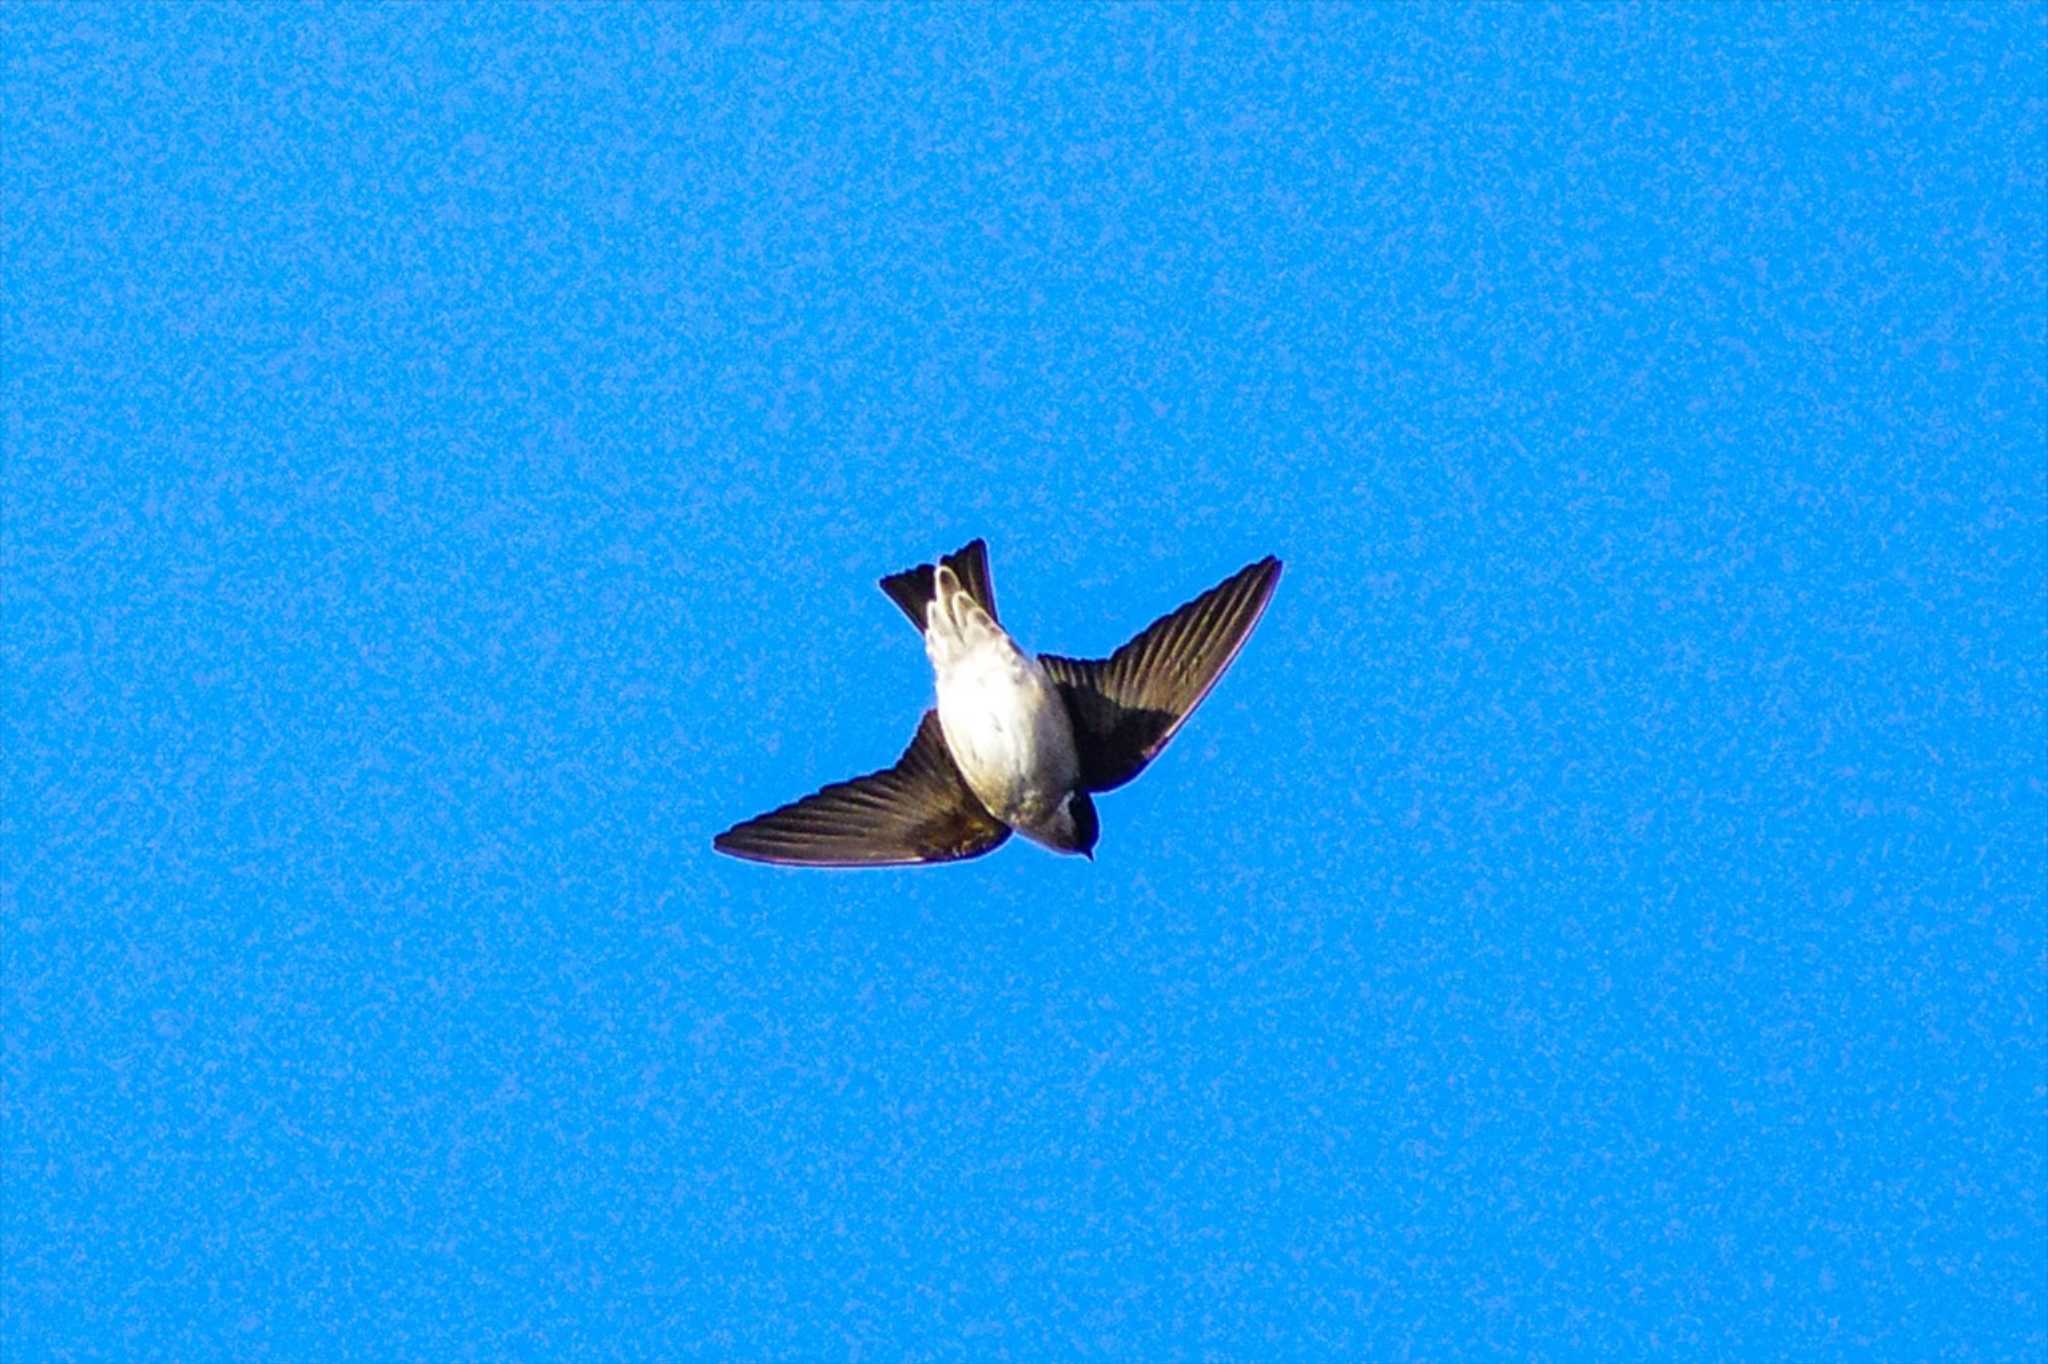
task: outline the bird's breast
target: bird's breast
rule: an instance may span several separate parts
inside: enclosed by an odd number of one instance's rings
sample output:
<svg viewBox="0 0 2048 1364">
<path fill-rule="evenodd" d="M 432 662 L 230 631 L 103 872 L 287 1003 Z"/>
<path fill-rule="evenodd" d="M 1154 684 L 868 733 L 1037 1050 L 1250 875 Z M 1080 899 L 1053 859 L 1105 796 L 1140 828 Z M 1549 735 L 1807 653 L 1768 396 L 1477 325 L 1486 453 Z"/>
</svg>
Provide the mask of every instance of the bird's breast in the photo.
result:
<svg viewBox="0 0 2048 1364">
<path fill-rule="evenodd" d="M 938 712 L 945 739 L 969 787 L 991 812 L 1008 823 L 1030 825 L 1044 819 L 1078 780 L 1078 762 L 1070 723 L 1063 701 L 1037 660 L 1023 653 L 1005 635 L 980 641 L 936 666 Z"/>
</svg>

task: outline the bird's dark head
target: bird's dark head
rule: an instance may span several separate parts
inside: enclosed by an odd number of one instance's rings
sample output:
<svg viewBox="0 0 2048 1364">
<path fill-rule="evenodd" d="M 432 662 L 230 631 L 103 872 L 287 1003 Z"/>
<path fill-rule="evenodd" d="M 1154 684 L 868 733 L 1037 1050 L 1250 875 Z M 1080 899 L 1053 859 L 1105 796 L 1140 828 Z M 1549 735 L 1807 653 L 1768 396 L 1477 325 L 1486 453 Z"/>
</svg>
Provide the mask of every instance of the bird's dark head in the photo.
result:
<svg viewBox="0 0 2048 1364">
<path fill-rule="evenodd" d="M 1099 820 L 1091 797 L 1084 791 L 1075 791 L 1064 800 L 1053 823 L 1049 844 L 1061 851 L 1080 854 L 1092 860 L 1093 850 L 1099 838 Z"/>
</svg>

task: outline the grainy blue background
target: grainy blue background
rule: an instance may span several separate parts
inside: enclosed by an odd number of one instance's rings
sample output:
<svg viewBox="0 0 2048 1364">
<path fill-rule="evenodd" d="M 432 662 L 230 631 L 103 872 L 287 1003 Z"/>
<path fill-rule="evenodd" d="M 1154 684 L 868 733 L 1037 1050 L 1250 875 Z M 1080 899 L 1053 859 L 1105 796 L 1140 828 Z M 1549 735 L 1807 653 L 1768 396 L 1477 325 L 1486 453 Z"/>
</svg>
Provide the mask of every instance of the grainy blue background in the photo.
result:
<svg viewBox="0 0 2048 1364">
<path fill-rule="evenodd" d="M 5 59 L 5 1192 L 0 1354 L 43 1359 L 1847 1357 L 2041 1358 L 2048 1345 L 2044 1124 L 2044 13 L 2043 9 L 265 9 L 6 6 Z M 930 694 L 927 665 L 876 577 L 987 535 L 1005 615 L 1029 645 L 1092 653 L 1266 551 L 1289 570 L 1252 646 L 1163 762 L 1110 800 L 1096 865 L 1017 845 L 970 865 L 910 873 L 794 874 L 713 858 L 709 835 L 732 820 L 895 757 Z"/>
</svg>

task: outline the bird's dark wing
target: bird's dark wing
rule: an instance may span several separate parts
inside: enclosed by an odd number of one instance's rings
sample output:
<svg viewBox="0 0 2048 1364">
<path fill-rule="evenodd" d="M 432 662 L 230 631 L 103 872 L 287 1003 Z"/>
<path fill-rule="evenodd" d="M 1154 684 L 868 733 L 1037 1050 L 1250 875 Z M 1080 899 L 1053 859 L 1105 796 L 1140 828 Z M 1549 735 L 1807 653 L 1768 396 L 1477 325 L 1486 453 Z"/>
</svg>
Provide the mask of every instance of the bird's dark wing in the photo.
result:
<svg viewBox="0 0 2048 1364">
<path fill-rule="evenodd" d="M 1105 660 L 1078 660 L 1043 654 L 1040 659 L 1061 691 L 1072 719 L 1081 757 L 1083 783 L 1090 791 L 1107 791 L 1130 781 L 1160 752 L 1237 655 L 1268 602 L 1281 571 L 1281 562 L 1270 555 L 1157 621 Z"/>
<path fill-rule="evenodd" d="M 959 860 L 988 853 L 1010 836 L 1010 828 L 990 815 L 966 785 L 944 741 L 935 709 L 926 711 L 911 744 L 893 767 L 825 788 L 777 810 L 735 826 L 714 838 L 714 849 L 740 858 L 781 864 L 836 867 L 896 865 Z"/>
<path fill-rule="evenodd" d="M 953 570 L 963 586 L 994 622 L 997 618 L 985 542 L 978 538 L 939 561 Z M 880 586 L 904 612 L 921 633 L 925 627 L 925 608 L 934 596 L 935 565 L 921 564 L 916 567 L 881 579 Z"/>
</svg>

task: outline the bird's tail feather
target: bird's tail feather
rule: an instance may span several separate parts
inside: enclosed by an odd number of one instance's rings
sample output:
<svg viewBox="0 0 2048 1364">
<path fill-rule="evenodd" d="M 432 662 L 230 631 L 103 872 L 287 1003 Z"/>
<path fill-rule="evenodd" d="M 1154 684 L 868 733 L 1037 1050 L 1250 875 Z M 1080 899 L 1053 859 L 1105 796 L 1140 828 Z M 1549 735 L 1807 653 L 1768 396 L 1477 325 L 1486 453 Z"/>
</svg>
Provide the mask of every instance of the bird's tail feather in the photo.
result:
<svg viewBox="0 0 2048 1364">
<path fill-rule="evenodd" d="M 926 625 L 926 608 L 936 595 L 936 565 L 926 563 L 879 580 L 881 587 L 922 633 Z M 961 585 L 994 622 L 997 618 L 985 542 L 978 538 L 939 561 L 958 577 Z"/>
</svg>

